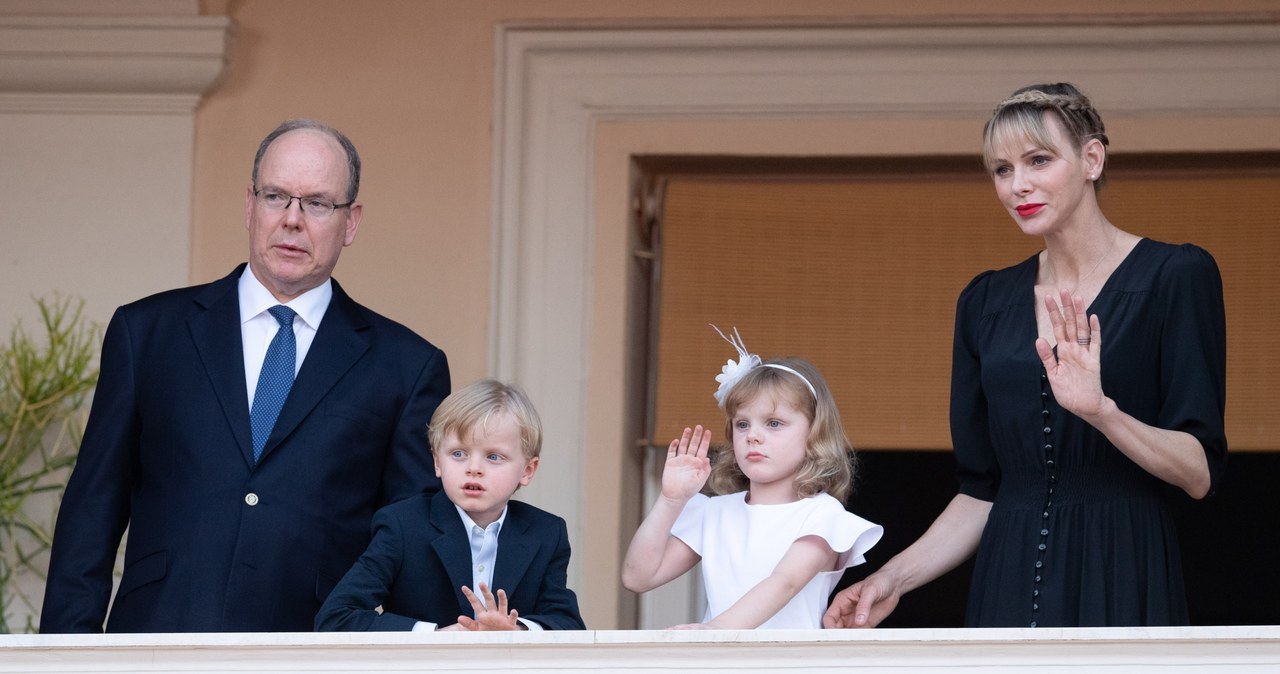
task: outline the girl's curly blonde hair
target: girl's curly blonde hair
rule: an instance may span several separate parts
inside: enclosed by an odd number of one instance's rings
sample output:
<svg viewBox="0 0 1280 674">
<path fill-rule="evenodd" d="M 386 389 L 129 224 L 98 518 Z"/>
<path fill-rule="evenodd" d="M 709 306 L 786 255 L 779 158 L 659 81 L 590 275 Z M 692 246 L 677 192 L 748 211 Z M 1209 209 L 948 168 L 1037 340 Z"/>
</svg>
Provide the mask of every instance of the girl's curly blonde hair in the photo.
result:
<svg viewBox="0 0 1280 674">
<path fill-rule="evenodd" d="M 825 492 L 843 502 L 851 494 L 856 472 L 856 455 L 845 434 L 834 399 L 821 373 L 808 361 L 797 358 L 777 358 L 763 362 L 784 366 L 799 372 L 813 387 L 812 393 L 804 380 L 787 371 L 758 365 L 739 380 L 725 396 L 724 409 L 727 417 L 725 435 L 730 445 L 718 448 L 713 455 L 708 487 L 714 494 L 727 494 L 749 489 L 749 481 L 738 465 L 732 448 L 733 422 L 737 410 L 762 395 L 769 396 L 775 404 L 786 403 L 805 415 L 810 424 L 804 461 L 795 477 L 796 494 L 803 499 Z"/>
</svg>

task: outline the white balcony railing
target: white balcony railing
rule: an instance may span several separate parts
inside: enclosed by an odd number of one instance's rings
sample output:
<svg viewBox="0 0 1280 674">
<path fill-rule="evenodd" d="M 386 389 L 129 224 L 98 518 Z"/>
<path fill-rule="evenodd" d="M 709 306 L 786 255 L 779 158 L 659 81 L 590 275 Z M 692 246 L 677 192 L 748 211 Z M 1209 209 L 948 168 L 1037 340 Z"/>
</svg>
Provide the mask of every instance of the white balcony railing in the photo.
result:
<svg viewBox="0 0 1280 674">
<path fill-rule="evenodd" d="M 95 635 L 0 635 L 0 672 L 385 672 L 499 671 L 538 672 L 822 672 L 851 670 L 900 674 L 943 671 L 988 672 L 1039 671 L 1142 672 L 1280 672 L 1280 626 L 1240 626 L 1232 627 L 1028 629 L 938 629 L 847 631 L 595 631 L 528 633 L 342 633 Z"/>
</svg>

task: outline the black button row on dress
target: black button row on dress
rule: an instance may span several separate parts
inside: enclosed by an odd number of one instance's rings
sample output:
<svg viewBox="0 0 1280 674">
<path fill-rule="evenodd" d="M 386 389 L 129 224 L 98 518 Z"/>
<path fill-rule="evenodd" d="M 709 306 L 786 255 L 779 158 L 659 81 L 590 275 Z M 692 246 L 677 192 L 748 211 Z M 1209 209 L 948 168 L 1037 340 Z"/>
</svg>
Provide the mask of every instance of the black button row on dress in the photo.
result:
<svg viewBox="0 0 1280 674">
<path fill-rule="evenodd" d="M 1042 578 L 1041 573 L 1045 560 L 1049 530 L 1047 526 L 1056 480 L 1055 448 L 1053 443 L 1051 413 L 1049 402 L 1050 390 L 1047 375 L 1042 369 L 1040 380 L 1041 386 L 1042 417 L 1045 424 L 1043 428 L 1044 441 L 1043 445 L 1046 486 L 1045 502 L 1042 511 L 1042 518 L 1046 523 L 1041 527 L 1036 557 L 1034 580 L 1031 599 L 1031 609 L 1033 618 L 1038 614 L 1041 595 L 1040 586 Z M 1037 621 L 1033 619 L 1028 625 L 1033 628 L 1037 626 Z"/>
</svg>

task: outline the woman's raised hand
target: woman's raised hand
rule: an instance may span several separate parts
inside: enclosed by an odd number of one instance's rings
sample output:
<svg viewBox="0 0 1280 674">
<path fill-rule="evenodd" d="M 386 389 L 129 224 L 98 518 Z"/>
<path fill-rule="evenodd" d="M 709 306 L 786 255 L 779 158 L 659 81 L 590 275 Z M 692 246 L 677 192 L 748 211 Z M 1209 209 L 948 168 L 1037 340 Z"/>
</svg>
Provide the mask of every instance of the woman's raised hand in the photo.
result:
<svg viewBox="0 0 1280 674">
<path fill-rule="evenodd" d="M 1079 296 L 1073 297 L 1065 290 L 1060 292 L 1061 305 L 1051 294 L 1045 296 L 1045 303 L 1057 345 L 1056 353 L 1046 339 L 1036 339 L 1036 349 L 1046 371 L 1055 399 L 1066 410 L 1086 420 L 1104 410 L 1106 398 L 1102 390 L 1100 372 L 1101 333 L 1099 320 L 1096 314 L 1086 318 L 1083 300 Z"/>
<path fill-rule="evenodd" d="M 662 496 L 673 501 L 685 502 L 699 492 L 708 479 L 710 472 L 710 461 L 707 457 L 712 433 L 699 425 L 693 429 L 685 428 L 680 438 L 674 440 L 670 443 L 663 470 L 662 481 Z"/>
</svg>

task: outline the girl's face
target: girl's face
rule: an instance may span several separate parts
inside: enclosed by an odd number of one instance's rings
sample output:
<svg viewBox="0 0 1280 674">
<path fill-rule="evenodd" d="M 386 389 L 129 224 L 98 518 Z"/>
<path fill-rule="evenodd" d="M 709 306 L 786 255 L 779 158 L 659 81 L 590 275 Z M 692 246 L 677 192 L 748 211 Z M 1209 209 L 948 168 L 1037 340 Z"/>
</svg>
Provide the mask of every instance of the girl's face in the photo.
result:
<svg viewBox="0 0 1280 674">
<path fill-rule="evenodd" d="M 737 464 L 750 482 L 749 502 L 753 504 L 769 504 L 788 503 L 796 500 L 794 478 L 805 462 L 810 423 L 804 414 L 785 401 L 761 394 L 736 409 L 732 422 L 733 435 L 732 440 Z"/>
</svg>

